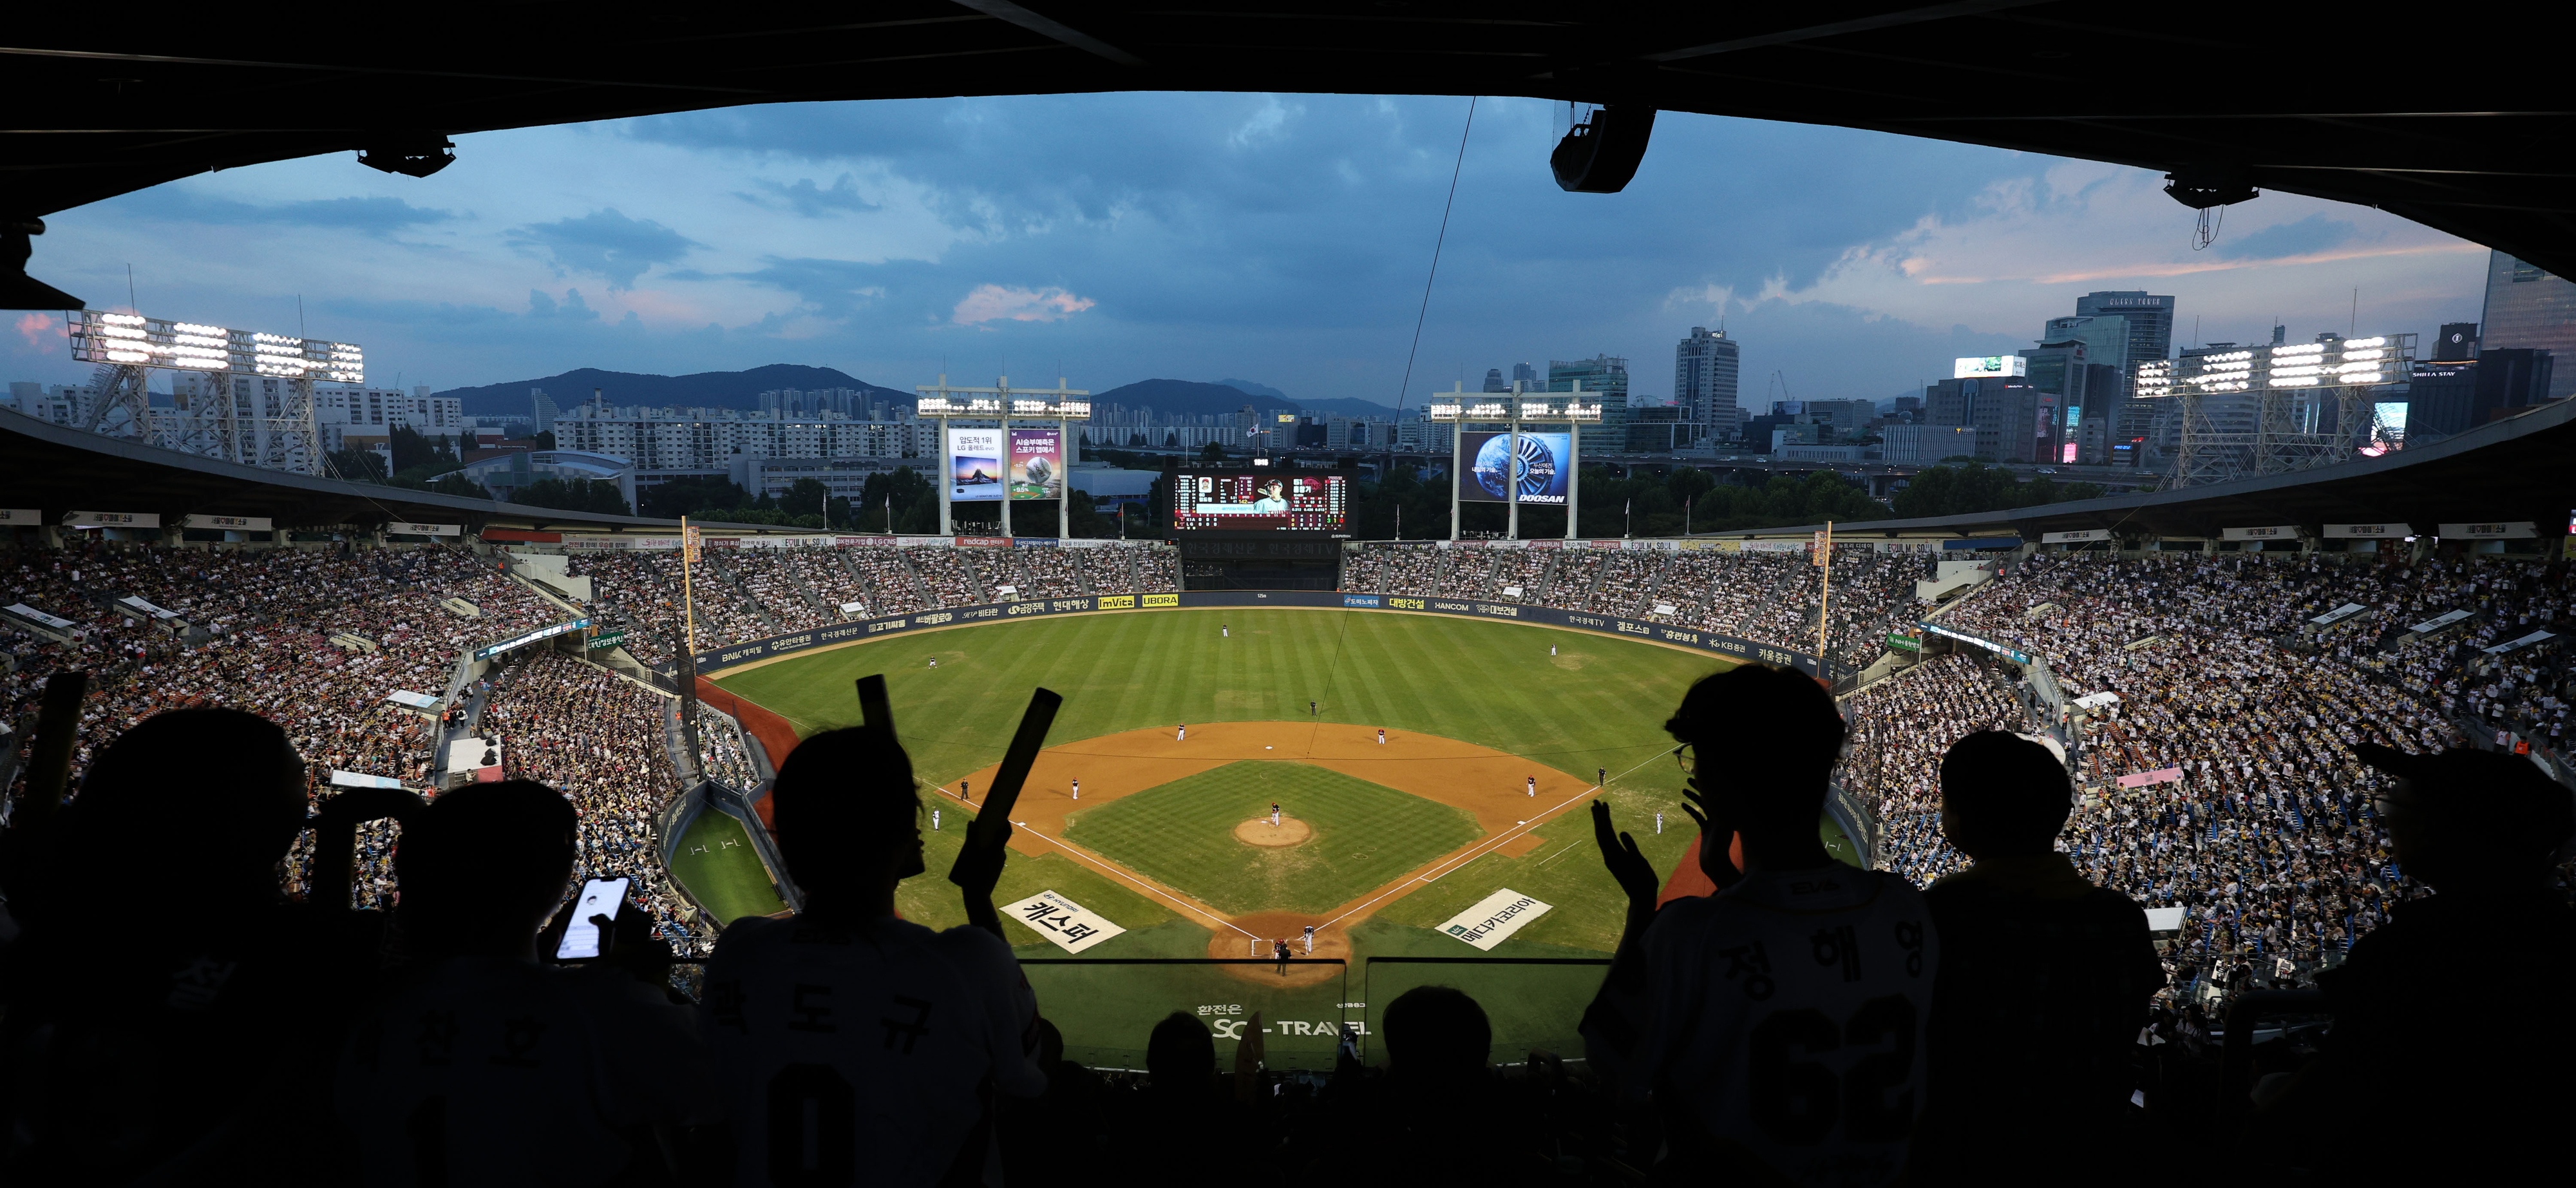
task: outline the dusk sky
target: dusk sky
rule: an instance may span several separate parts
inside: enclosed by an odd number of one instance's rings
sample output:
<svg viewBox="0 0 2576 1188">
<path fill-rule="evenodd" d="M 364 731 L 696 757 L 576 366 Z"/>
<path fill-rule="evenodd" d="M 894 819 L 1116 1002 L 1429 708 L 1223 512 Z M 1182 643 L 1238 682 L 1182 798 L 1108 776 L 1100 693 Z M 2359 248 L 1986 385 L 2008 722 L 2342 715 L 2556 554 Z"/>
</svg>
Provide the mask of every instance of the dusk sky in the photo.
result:
<svg viewBox="0 0 2576 1188">
<path fill-rule="evenodd" d="M 343 154 L 209 174 L 49 217 L 29 271 L 101 308 L 127 309 L 127 265 L 145 314 L 292 333 L 300 294 L 307 333 L 362 343 L 374 384 L 482 385 L 587 367 L 671 374 L 798 362 L 907 390 L 945 369 L 960 382 L 1045 382 L 1060 372 L 1095 391 L 1150 377 L 1258 380 L 1300 397 L 1395 401 L 1469 101 L 1463 98 L 1148 93 L 762 107 L 457 137 L 457 162 L 428 180 L 378 174 Z M 2163 195 L 2157 175 L 2122 167 L 1870 133 L 1665 113 L 1637 179 L 1620 195 L 1564 194 L 1546 167 L 1560 109 L 1529 99 L 1480 100 L 1408 401 L 1515 362 L 1626 354 L 1637 394 L 1670 395 L 1673 343 L 1694 325 L 1724 326 L 1744 344 L 1743 400 L 1793 396 L 1886 398 L 1947 373 L 1951 357 L 2020 349 L 2087 290 L 2140 288 L 2179 296 L 2177 341 L 2265 339 L 2276 315 L 2297 341 L 2358 319 L 2362 332 L 2433 331 L 2440 321 L 2478 319 L 2486 250 L 2374 210 L 2273 193 L 2232 209 L 2214 248 L 2192 251 L 2193 214 Z M 4 378 L 80 382 L 54 314 L 15 314 Z"/>
</svg>

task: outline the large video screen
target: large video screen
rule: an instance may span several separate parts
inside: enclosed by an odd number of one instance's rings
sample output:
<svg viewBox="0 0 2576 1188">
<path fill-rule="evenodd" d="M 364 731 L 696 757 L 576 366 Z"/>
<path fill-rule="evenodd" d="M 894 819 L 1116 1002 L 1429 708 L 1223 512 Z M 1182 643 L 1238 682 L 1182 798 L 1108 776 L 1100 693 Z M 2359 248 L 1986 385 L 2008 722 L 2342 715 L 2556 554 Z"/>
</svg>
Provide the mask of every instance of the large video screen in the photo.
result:
<svg viewBox="0 0 2576 1188">
<path fill-rule="evenodd" d="M 1183 470 L 1174 477 L 1174 529 L 1192 531 L 1340 533 L 1346 531 L 1347 501 L 1346 480 L 1342 475 L 1263 471 L 1235 472 L 1197 472 Z"/>
<path fill-rule="evenodd" d="M 1564 432 L 1523 432 L 1518 435 L 1518 459 L 1512 458 L 1514 435 L 1504 432 L 1470 432 L 1461 434 L 1461 454 L 1469 461 L 1465 471 L 1458 476 L 1458 498 L 1468 502 L 1511 502 L 1510 483 L 1517 479 L 1517 501 L 1522 504 L 1564 506 L 1574 477 L 1569 463 L 1572 453 L 1572 434 Z"/>
</svg>

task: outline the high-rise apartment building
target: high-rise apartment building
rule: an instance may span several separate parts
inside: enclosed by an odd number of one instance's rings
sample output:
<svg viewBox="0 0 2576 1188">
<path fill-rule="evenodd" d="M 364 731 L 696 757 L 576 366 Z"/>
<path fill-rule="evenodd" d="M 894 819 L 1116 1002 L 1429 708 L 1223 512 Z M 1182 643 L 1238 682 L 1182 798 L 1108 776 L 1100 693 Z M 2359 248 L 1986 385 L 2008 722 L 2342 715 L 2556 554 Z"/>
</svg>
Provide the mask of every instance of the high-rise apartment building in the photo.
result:
<svg viewBox="0 0 2576 1188">
<path fill-rule="evenodd" d="M 551 431 L 559 414 L 556 402 L 541 389 L 531 388 L 533 427 L 531 431 L 540 433 Z"/>
<path fill-rule="evenodd" d="M 2129 350 L 2122 366 L 2123 374 L 2133 374 L 2136 364 L 2172 356 L 2176 298 L 2169 295 L 2152 295 L 2143 291 L 2098 291 L 2078 297 L 2076 312 L 2078 317 L 2120 317 L 2127 323 Z"/>
<path fill-rule="evenodd" d="M 2492 252 L 2479 337 L 2481 355 L 2501 349 L 2533 349 L 2551 352 L 2554 363 L 2576 356 L 2576 284 L 2502 252 Z M 2554 399 L 2576 394 L 2576 362 L 2553 367 L 2548 383 L 2548 397 Z"/>
<path fill-rule="evenodd" d="M 1710 427 L 1710 432 L 1730 437 L 1738 421 L 1740 355 L 1738 342 L 1727 338 L 1723 329 L 1713 332 L 1703 327 L 1693 327 L 1689 335 L 1676 346 L 1674 404 L 1690 410 L 1690 419 Z"/>
</svg>

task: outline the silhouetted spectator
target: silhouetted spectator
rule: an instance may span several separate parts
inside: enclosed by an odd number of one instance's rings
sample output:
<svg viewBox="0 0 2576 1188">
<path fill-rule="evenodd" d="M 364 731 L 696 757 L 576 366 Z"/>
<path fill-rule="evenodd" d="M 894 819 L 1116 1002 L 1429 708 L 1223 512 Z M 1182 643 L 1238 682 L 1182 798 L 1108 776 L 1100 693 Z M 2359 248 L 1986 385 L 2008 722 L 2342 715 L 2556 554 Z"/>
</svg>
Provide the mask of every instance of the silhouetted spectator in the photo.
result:
<svg viewBox="0 0 2576 1188">
<path fill-rule="evenodd" d="M 1062 1033 L 1049 1019 L 1037 1020 L 1039 1040 L 1037 1063 L 1048 1079 L 1042 1096 L 1028 1099 L 1004 1099 L 1000 1138 L 1007 1170 L 1006 1183 L 1016 1188 L 1037 1185 L 1087 1185 L 1113 1178 L 1123 1181 L 1131 1179 L 1120 1169 L 1125 1153 L 1111 1143 L 1102 1109 L 1102 1087 L 1099 1075 L 1066 1057 Z"/>
<path fill-rule="evenodd" d="M 896 917 L 893 896 L 900 880 L 923 870 L 920 808 L 908 756 L 888 738 L 856 728 L 821 733 L 800 744 L 780 771 L 772 795 L 774 826 L 789 875 L 806 895 L 806 911 L 792 920 L 745 917 L 727 927 L 708 966 L 702 1012 L 739 1153 L 737 1180 L 741 1184 L 854 1182 L 863 1170 L 872 1184 L 936 1184 L 961 1162 L 975 1176 L 992 1154 L 991 1092 L 1026 1097 L 1043 1092 L 1034 997 L 998 933 L 970 925 L 938 933 Z M 963 889 L 969 899 L 990 894 L 988 884 Z"/>
<path fill-rule="evenodd" d="M 2576 827 L 2570 794 L 2519 755 L 2458 749 L 2422 756 L 2364 743 L 2352 749 L 2366 763 L 2399 780 L 2373 800 L 2407 876 L 2432 886 L 2438 894 L 2399 905 L 2391 920 L 2357 940 L 2345 964 L 2317 978 L 2334 1020 L 2320 1053 L 2258 1117 L 2253 1133 L 2264 1147 L 2316 1146 L 2289 1156 L 2318 1168 L 2320 1177 L 2400 1181 L 2422 1175 L 2453 1183 L 2510 1183 L 2557 1163 L 2568 1118 L 2576 1115 L 2576 1028 L 2565 1006 L 2576 985 L 2576 911 L 2547 884 L 2553 860 Z"/>
<path fill-rule="evenodd" d="M 1451 1181 L 1481 1185 L 1531 1183 L 1549 1168 L 1541 1159 L 1534 1130 L 1492 1124 L 1515 1113 L 1489 1065 L 1493 1031 L 1487 1014 L 1470 995 L 1449 986 L 1421 986 L 1407 991 L 1388 1004 L 1380 1016 L 1388 1075 L 1349 1095 L 1340 1129 L 1348 1144 L 1347 1156 L 1329 1170 L 1368 1185 L 1422 1185 Z"/>
<path fill-rule="evenodd" d="M 1207 1021 L 1177 1010 L 1157 1022 L 1148 1039 L 1145 1061 L 1150 1080 L 1143 1094 L 1130 1098 L 1124 1121 L 1124 1173 L 1148 1188 L 1201 1184 L 1212 1167 L 1225 1165 L 1229 1153 L 1240 1159 L 1247 1151 L 1229 1141 L 1250 1138 L 1254 1133 L 1238 1124 L 1240 1112 L 1219 1085 L 1215 1042 Z M 1237 1036 L 1238 1051 L 1260 1033 L 1258 1015 L 1241 1020 L 1243 1035 Z"/>
<path fill-rule="evenodd" d="M 320 941 L 304 911 L 279 897 L 277 870 L 304 824 L 304 764 L 276 724 L 236 709 L 186 709 L 154 715 L 107 744 L 90 764 L 79 795 L 50 823 L 42 855 L 11 881 L 23 934 L 9 954 L 5 1027 L 9 1116 L 0 1180 L 15 1185 L 123 1183 L 147 1175 L 167 1184 L 249 1179 L 275 1183 L 304 1183 L 317 1172 L 307 1119 L 318 1113 L 348 984 L 365 973 L 330 965 L 338 950 Z"/>
<path fill-rule="evenodd" d="M 1819 837 L 1828 780 L 1844 736 L 1844 724 L 1821 684 L 1795 671 L 1746 664 L 1694 684 L 1665 728 L 1695 754 L 1726 758 L 1697 766 L 1687 797 L 1702 828 L 1702 861 L 1724 868 L 1725 838 L 1738 835 L 1743 875 L 1714 895 L 1668 903 L 1646 931 L 1642 991 L 1608 982 L 1586 1017 L 1587 1052 L 1632 1105 L 1654 1105 L 1666 1125 L 1666 1176 L 1696 1181 L 1738 1176 L 1861 1186 L 1891 1182 L 1903 1167 L 1924 1084 L 1922 1038 L 1938 964 L 1938 945 L 1921 894 L 1899 876 L 1840 865 Z"/>
<path fill-rule="evenodd" d="M 2129 1164 L 2097 1161 L 2100 1152 L 2117 1149 L 2128 1132 L 2137 1084 L 2133 1055 L 2153 997 L 2165 981 L 2140 906 L 2122 893 L 2090 884 L 2053 845 L 2072 808 L 2072 785 L 2058 759 L 2039 743 L 2002 731 L 1980 731 L 1953 743 L 1940 764 L 1941 833 L 1974 864 L 1941 879 L 1923 893 L 1938 928 L 1941 957 L 1929 1038 L 1931 1098 L 1918 1137 L 1917 1182 L 1989 1184 L 2047 1178 L 2079 1165 L 2095 1183 L 2127 1179 Z"/>
<path fill-rule="evenodd" d="M 656 1171 L 663 1160 L 652 1126 L 678 1127 L 713 1121 L 707 1063 L 688 1009 L 670 1005 L 654 987 L 608 964 L 570 972 L 538 964 L 539 933 L 566 894 L 576 853 L 576 813 L 563 795 L 532 781 L 508 781 L 448 791 L 406 824 L 396 856 L 402 938 L 413 963 L 397 973 L 377 1006 L 355 1027 L 338 1076 L 338 1111 L 357 1144 L 359 1167 L 368 1185 L 599 1184 Z M 629 951 L 653 943 L 648 914 L 627 903 L 602 937 Z"/>
</svg>

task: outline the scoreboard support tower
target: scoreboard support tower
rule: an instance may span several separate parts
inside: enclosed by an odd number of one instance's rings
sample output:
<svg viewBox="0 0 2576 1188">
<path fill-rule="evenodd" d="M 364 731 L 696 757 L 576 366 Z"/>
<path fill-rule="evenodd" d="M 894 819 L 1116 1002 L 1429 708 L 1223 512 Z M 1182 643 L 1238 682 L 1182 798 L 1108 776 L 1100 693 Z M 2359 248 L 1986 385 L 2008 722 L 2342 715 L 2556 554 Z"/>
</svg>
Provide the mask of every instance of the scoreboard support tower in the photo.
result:
<svg viewBox="0 0 2576 1188">
<path fill-rule="evenodd" d="M 1002 535 L 1011 536 L 1008 443 L 1012 420 L 1053 420 L 1056 425 L 1066 464 L 1060 482 L 1058 540 L 1068 536 L 1071 466 L 1079 450 L 1071 425 L 1091 418 L 1090 391 L 1069 389 L 1063 376 L 1053 389 L 1011 389 L 1006 376 L 997 378 L 995 387 L 958 387 L 949 385 L 943 372 L 935 385 L 917 385 L 916 417 L 935 422 L 938 448 L 939 533 L 946 536 L 954 533 L 951 505 L 952 466 L 948 431 L 953 420 L 992 420 L 999 424 L 1004 446 L 1000 517 Z"/>
<path fill-rule="evenodd" d="M 1555 394 L 1526 392 L 1525 381 L 1515 380 L 1509 393 L 1467 394 L 1457 382 L 1450 393 L 1431 393 L 1425 406 L 1428 421 L 1452 424 L 1452 454 L 1450 540 L 1460 539 L 1461 492 L 1473 461 L 1464 456 L 1463 434 L 1468 424 L 1495 423 L 1507 425 L 1509 436 L 1508 465 L 1513 469 L 1506 483 L 1507 539 L 1519 539 L 1518 518 L 1521 471 L 1520 442 L 1523 423 L 1564 424 L 1568 429 L 1569 449 L 1564 540 L 1576 539 L 1579 504 L 1580 425 L 1600 422 L 1603 410 L 1597 398 L 1587 403 L 1579 379 L 1561 402 L 1550 399 L 1527 399 L 1531 396 Z"/>
</svg>

